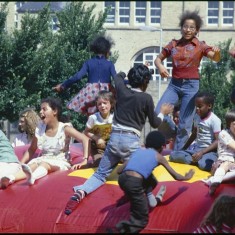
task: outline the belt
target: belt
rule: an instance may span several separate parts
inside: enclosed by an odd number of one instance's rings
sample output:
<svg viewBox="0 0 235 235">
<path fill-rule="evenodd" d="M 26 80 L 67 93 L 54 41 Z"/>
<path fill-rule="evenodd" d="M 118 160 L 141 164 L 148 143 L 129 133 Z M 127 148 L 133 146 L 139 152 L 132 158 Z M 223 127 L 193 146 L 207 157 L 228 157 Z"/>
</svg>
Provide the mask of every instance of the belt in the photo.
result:
<svg viewBox="0 0 235 235">
<path fill-rule="evenodd" d="M 112 130 L 112 133 L 127 134 L 135 135 L 139 137 L 139 135 L 133 131 L 121 130 Z"/>
<path fill-rule="evenodd" d="M 127 171 L 129 170 L 125 171 L 125 175 L 126 173 L 127 175 L 139 178 L 143 179 L 143 176 L 140 174 L 134 171 Z"/>
</svg>

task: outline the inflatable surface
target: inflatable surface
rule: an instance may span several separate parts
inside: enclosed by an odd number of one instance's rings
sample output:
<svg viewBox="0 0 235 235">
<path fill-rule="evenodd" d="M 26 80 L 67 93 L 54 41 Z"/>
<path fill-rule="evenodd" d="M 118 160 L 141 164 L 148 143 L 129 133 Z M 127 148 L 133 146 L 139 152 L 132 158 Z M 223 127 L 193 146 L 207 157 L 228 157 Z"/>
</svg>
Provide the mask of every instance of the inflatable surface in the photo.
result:
<svg viewBox="0 0 235 235">
<path fill-rule="evenodd" d="M 17 182 L 10 186 L 5 190 L 0 190 L 0 233 L 106 233 L 108 228 L 114 228 L 116 224 L 121 220 L 129 218 L 129 202 L 119 205 L 116 203 L 122 198 L 123 194 L 117 183 L 117 179 L 116 168 L 104 185 L 83 199 L 76 210 L 68 216 L 64 214 L 64 208 L 69 198 L 73 193 L 72 187 L 83 183 L 88 177 L 92 175 L 95 170 L 94 168 L 71 171 L 64 171 L 52 173 L 39 180 L 32 186 L 28 186 L 24 180 Z M 208 187 L 200 180 L 209 176 L 209 172 L 200 171 L 197 167 L 182 164 L 170 163 L 175 170 L 183 174 L 193 167 L 196 172 L 193 178 L 189 181 L 185 182 L 175 181 L 162 166 L 158 167 L 153 171 L 159 182 L 153 193 L 156 193 L 162 184 L 166 185 L 167 190 L 162 203 L 150 211 L 149 223 L 141 233 L 191 233 L 197 227 L 215 199 L 218 195 L 225 194 L 235 195 L 235 185 L 232 183 L 221 184 L 213 197 L 209 196 L 208 191 Z M 81 162 L 82 154 L 81 144 L 73 144 L 70 149 L 73 162 Z M 27 146 L 15 148 L 16 154 L 20 159 Z"/>
</svg>

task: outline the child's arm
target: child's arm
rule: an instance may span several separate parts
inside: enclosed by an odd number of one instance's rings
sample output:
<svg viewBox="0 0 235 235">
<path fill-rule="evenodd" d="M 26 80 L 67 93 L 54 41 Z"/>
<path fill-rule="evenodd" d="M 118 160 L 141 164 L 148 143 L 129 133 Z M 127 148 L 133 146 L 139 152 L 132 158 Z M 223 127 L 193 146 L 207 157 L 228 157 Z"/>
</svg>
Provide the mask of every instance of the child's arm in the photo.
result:
<svg viewBox="0 0 235 235">
<path fill-rule="evenodd" d="M 189 138 L 185 144 L 183 148 L 183 150 L 186 150 L 193 142 L 196 138 L 197 134 L 197 128 L 195 127 L 193 127 L 192 132 Z"/>
<path fill-rule="evenodd" d="M 90 132 L 91 130 L 90 128 L 86 127 L 84 131 L 84 134 L 92 140 L 94 140 L 95 141 L 98 148 L 105 149 L 106 145 L 106 141 L 99 136 L 101 135 L 95 135 L 94 133 Z"/>
<path fill-rule="evenodd" d="M 23 163 L 29 162 L 28 161 L 32 158 L 34 154 L 37 149 L 37 138 L 34 136 L 28 149 L 24 154 L 23 157 L 20 162 Z"/>
<path fill-rule="evenodd" d="M 67 135 L 77 140 L 77 141 L 82 143 L 83 149 L 83 159 L 84 159 L 83 163 L 86 164 L 87 164 L 88 159 L 89 155 L 89 147 L 90 139 L 84 134 L 78 131 L 74 128 L 70 126 L 66 126 L 64 129 L 66 135 Z M 81 166 L 81 162 L 80 164 L 76 164 L 76 165 L 79 169 Z"/>
<path fill-rule="evenodd" d="M 216 151 L 218 146 L 218 137 L 219 133 L 215 133 L 217 134 L 214 134 L 215 139 L 212 143 L 212 144 L 198 152 L 194 153 L 192 156 L 192 158 L 194 162 L 198 162 L 202 157 L 205 154 L 209 152 Z"/>
<path fill-rule="evenodd" d="M 164 166 L 164 167 L 170 174 L 175 180 L 180 181 L 185 181 L 191 179 L 195 172 L 193 169 L 190 169 L 187 173 L 186 172 L 184 176 L 178 173 L 170 166 L 168 162 L 161 154 L 157 153 L 156 157 L 159 164 Z"/>
</svg>

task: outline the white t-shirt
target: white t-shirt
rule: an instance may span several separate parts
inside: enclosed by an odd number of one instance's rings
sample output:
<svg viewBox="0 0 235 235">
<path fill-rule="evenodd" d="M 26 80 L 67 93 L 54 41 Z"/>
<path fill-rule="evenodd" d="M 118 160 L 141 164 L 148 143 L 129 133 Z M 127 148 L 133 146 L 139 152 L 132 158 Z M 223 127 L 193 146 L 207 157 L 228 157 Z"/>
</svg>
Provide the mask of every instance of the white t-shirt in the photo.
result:
<svg viewBox="0 0 235 235">
<path fill-rule="evenodd" d="M 27 135 L 24 131 L 23 133 L 21 133 L 17 134 L 13 142 L 12 143 L 12 147 L 22 146 L 27 145 L 31 143 L 32 142 L 28 140 Z"/>
<path fill-rule="evenodd" d="M 228 144 L 235 141 L 231 134 L 230 135 L 229 130 L 223 130 L 219 133 L 218 144 L 218 160 L 226 161 L 235 162 L 235 158 L 234 160 L 235 154 L 235 150 L 231 148 L 228 147 Z"/>
<path fill-rule="evenodd" d="M 109 139 L 112 127 L 113 117 L 113 113 L 109 113 L 111 114 L 105 119 L 100 115 L 100 112 L 96 112 L 95 114 L 90 115 L 86 124 L 86 126 L 92 131 L 89 131 L 96 135 L 100 135 L 102 139 L 103 139 L 106 141 Z"/>
<path fill-rule="evenodd" d="M 216 116 L 212 111 L 205 119 L 201 119 L 196 113 L 195 117 L 194 122 L 195 127 L 197 127 L 197 131 L 196 146 L 201 148 L 205 148 L 212 144 L 214 142 L 215 138 L 214 139 L 214 134 L 219 133 L 221 130 L 221 121 L 218 116 Z"/>
</svg>

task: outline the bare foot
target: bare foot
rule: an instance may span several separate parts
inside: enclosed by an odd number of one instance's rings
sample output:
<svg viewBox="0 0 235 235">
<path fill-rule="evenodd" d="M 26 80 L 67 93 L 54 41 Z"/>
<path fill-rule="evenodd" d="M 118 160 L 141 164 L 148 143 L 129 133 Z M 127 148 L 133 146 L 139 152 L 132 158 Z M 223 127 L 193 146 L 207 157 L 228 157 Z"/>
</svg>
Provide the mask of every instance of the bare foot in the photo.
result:
<svg viewBox="0 0 235 235">
<path fill-rule="evenodd" d="M 0 183 L 0 188 L 5 189 L 9 186 L 10 182 L 10 179 L 7 177 L 2 177 Z"/>
<path fill-rule="evenodd" d="M 213 195 L 220 184 L 221 183 L 212 183 L 209 187 L 209 195 Z"/>
</svg>

